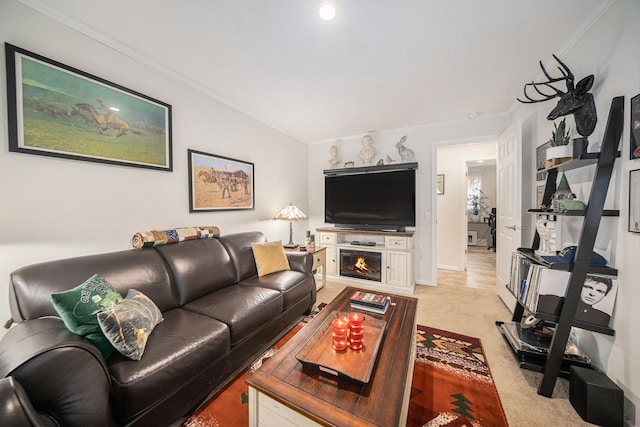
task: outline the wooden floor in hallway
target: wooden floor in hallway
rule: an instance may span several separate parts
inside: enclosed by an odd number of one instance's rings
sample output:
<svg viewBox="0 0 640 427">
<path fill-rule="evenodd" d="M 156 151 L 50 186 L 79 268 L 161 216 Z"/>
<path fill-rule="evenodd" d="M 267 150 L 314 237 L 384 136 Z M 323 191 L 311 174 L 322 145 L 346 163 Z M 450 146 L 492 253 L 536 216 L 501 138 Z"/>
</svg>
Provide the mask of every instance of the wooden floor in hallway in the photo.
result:
<svg viewBox="0 0 640 427">
<path fill-rule="evenodd" d="M 467 271 L 462 271 L 439 269 L 437 273 L 438 277 L 437 281 L 439 285 L 452 286 L 458 286 L 482 289 L 495 289 L 496 283 L 496 253 L 482 246 L 468 246 L 467 265 Z"/>
</svg>

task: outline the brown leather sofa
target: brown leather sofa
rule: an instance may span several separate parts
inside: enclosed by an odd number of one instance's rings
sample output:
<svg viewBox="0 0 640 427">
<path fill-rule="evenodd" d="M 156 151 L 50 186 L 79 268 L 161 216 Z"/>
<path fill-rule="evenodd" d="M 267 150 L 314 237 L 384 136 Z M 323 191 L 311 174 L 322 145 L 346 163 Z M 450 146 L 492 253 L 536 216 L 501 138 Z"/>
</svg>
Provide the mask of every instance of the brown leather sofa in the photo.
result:
<svg viewBox="0 0 640 427">
<path fill-rule="evenodd" d="M 0 425 L 75 426 L 151 425 L 164 426 L 182 418 L 245 366 L 302 315 L 309 312 L 316 300 L 316 285 L 311 271 L 313 259 L 305 253 L 286 253 L 292 269 L 258 277 L 251 243 L 267 241 L 260 232 L 246 232 L 211 239 L 189 241 L 139 250 L 131 250 L 52 261 L 24 267 L 12 273 L 9 290 L 12 318 L 16 323 L 0 341 L 0 386 Z M 85 339 L 68 331 L 50 303 L 50 294 L 72 288 L 97 272 L 123 295 L 130 289 L 136 289 L 151 298 L 162 312 L 164 320 L 153 330 L 141 360 L 135 361 L 116 353 L 105 360 L 95 346 Z"/>
</svg>

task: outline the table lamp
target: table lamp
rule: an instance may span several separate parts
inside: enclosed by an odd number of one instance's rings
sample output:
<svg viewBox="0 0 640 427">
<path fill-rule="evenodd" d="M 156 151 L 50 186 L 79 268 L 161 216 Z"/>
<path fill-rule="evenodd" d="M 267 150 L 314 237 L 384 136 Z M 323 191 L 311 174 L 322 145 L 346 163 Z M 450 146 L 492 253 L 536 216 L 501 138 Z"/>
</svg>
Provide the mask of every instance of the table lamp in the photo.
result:
<svg viewBox="0 0 640 427">
<path fill-rule="evenodd" d="M 284 244 L 283 247 L 288 248 L 295 248 L 299 246 L 299 245 L 293 243 L 292 236 L 292 221 L 307 219 L 307 216 L 295 206 L 291 203 L 285 207 L 272 219 L 277 220 L 288 220 L 290 228 L 290 239 L 288 244 Z"/>
</svg>

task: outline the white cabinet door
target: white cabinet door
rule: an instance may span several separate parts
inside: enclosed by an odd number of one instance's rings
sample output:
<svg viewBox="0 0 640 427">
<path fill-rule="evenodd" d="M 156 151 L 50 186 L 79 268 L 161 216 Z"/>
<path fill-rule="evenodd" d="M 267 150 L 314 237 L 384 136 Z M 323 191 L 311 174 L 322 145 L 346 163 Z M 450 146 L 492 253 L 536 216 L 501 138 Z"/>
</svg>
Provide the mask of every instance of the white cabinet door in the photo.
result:
<svg viewBox="0 0 640 427">
<path fill-rule="evenodd" d="M 408 286 L 408 279 L 407 275 L 408 267 L 408 252 L 391 251 L 387 251 L 386 256 L 386 284 L 389 285 L 405 287 Z"/>
<path fill-rule="evenodd" d="M 335 276 L 338 274 L 337 259 L 336 260 L 337 254 L 337 250 L 336 246 L 326 246 L 326 270 L 327 274 Z"/>
</svg>

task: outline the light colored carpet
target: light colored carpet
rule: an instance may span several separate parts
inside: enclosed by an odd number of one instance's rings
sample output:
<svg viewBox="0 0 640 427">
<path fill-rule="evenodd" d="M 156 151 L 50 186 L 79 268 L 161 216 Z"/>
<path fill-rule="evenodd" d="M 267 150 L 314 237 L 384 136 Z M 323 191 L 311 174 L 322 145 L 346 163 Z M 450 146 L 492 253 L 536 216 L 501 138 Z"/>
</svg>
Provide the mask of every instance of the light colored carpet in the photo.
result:
<svg viewBox="0 0 640 427">
<path fill-rule="evenodd" d="M 568 399 L 569 388 L 567 380 L 558 379 L 552 399 L 537 395 L 537 387 L 542 378 L 541 374 L 520 369 L 510 348 L 495 325 L 496 320 L 510 321 L 511 316 L 509 311 L 496 294 L 495 288 L 489 286 L 471 287 L 452 280 L 439 278 L 439 286 L 416 286 L 415 297 L 419 298 L 417 324 L 448 330 L 477 338 L 481 340 L 509 425 L 513 427 L 588 426 L 593 424 L 584 422 L 573 408 Z M 317 302 L 329 302 L 345 287 L 340 284 L 330 282 L 318 293 Z"/>
</svg>

